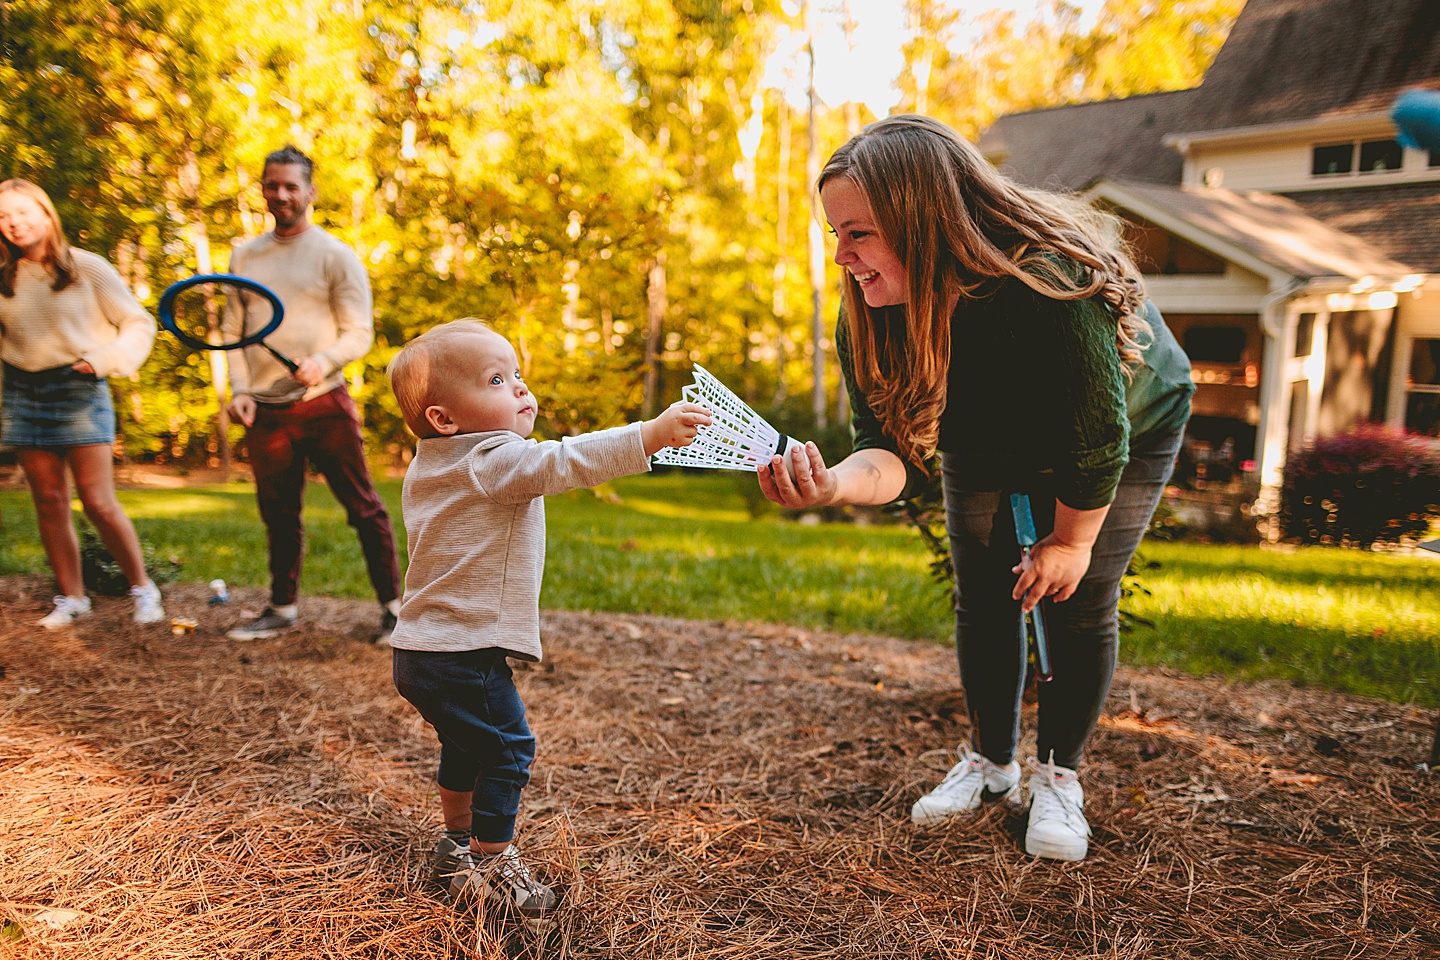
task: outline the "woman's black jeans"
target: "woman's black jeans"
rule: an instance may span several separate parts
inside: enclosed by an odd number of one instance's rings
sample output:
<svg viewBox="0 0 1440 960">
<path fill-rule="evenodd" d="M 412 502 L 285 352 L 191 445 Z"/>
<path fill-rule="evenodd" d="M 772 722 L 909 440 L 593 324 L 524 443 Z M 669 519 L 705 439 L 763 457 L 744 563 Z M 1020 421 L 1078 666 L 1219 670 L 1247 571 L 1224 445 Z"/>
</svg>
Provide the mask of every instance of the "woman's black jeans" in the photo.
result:
<svg viewBox="0 0 1440 960">
<path fill-rule="evenodd" d="M 1024 491 L 968 491 L 960 489 L 948 456 L 941 454 L 948 530 L 957 584 L 955 639 L 962 683 L 970 716 L 973 749 L 1001 766 L 1016 758 L 1027 655 L 1020 603 L 1010 598 L 1018 576 L 1010 571 L 1021 559 L 1008 495 L 1013 492 L 1029 493 L 1039 538 L 1053 530 L 1055 499 L 1046 477 L 1038 477 Z M 1079 762 L 1107 697 L 1117 661 L 1119 588 L 1127 566 L 1145 533 L 1173 467 L 1183 434 L 1183 428 L 1134 449 L 1092 552 L 1091 565 L 1073 596 L 1062 603 L 1042 601 L 1054 680 L 1038 685 L 1039 704 L 1037 750 L 1039 758 L 1073 769 Z"/>
</svg>

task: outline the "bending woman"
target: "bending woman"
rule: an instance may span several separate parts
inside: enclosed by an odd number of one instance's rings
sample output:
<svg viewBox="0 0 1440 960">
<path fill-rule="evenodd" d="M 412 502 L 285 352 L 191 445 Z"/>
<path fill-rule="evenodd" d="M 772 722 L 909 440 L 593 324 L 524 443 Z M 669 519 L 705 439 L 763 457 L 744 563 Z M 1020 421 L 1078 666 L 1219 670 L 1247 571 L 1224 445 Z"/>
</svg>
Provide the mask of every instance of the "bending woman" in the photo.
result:
<svg viewBox="0 0 1440 960">
<path fill-rule="evenodd" d="M 106 376 L 133 374 L 148 356 L 155 334 L 155 324 L 110 264 L 97 255 L 68 247 L 54 206 L 42 189 L 22 179 L 0 182 L 0 356 L 3 360 L 3 397 L 0 401 L 0 441 L 16 449 L 36 507 L 42 543 L 61 592 L 52 611 L 38 623 L 51 629 L 65 626 L 90 613 L 91 605 L 84 588 L 79 545 L 72 520 L 67 466 L 73 475 L 84 510 L 131 585 L 136 623 L 152 623 L 165 619 L 160 592 L 146 574 L 135 528 L 116 498 L 111 452 L 117 428 Z"/>
<path fill-rule="evenodd" d="M 759 480 L 767 497 L 786 506 L 881 504 L 916 492 L 931 456 L 938 452 L 957 589 L 956 643 L 972 738 L 943 782 L 913 805 L 912 819 L 924 825 L 978 810 L 989 799 L 1021 804 L 1020 717 L 1027 656 L 1022 612 L 1043 602 L 1054 680 L 1040 685 L 1036 759 L 1032 759 L 1026 850 L 1034 856 L 1083 860 L 1090 836 L 1077 768 L 1107 696 L 1117 659 L 1120 582 L 1171 473 L 1193 394 L 1188 361 L 1143 292 L 1138 270 L 1122 249 L 1114 220 L 1059 196 L 1021 187 L 1004 178 L 953 130 L 927 117 L 896 115 L 870 125 L 832 155 L 817 183 L 827 218 L 839 239 L 835 261 L 845 270 L 844 309 L 835 339 L 853 411 L 854 453 L 829 469 L 812 443 L 793 448 L 788 472 L 779 456 Z M 1009 495 L 1028 494 L 1041 539 L 1022 566 Z"/>
</svg>

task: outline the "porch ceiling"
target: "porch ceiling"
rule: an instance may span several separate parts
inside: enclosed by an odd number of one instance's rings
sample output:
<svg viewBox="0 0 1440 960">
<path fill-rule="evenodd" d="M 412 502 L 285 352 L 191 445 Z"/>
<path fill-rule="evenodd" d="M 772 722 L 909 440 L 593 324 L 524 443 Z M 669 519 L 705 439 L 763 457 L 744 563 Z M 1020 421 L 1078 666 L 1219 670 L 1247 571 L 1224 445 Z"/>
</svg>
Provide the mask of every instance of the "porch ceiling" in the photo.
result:
<svg viewBox="0 0 1440 960">
<path fill-rule="evenodd" d="M 1338 230 L 1306 214 L 1301 206 L 1286 198 L 1262 192 L 1236 193 L 1228 190 L 1194 186 L 1168 186 L 1103 180 L 1087 192 L 1093 198 L 1102 198 L 1142 216 L 1229 260 L 1254 260 L 1268 268 L 1266 273 L 1280 273 L 1303 280 L 1327 277 L 1358 279 L 1365 277 L 1402 277 L 1424 272 L 1390 258 L 1365 241 Z"/>
</svg>

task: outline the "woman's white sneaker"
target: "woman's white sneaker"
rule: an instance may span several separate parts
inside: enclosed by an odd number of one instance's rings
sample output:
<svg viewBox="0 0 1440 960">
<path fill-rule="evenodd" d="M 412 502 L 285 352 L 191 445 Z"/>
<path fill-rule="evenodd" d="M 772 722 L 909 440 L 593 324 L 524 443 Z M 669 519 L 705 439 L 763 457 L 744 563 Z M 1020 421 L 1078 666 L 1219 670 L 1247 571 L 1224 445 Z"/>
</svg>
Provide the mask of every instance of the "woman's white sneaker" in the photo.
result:
<svg viewBox="0 0 1440 960">
<path fill-rule="evenodd" d="M 1020 805 L 1021 775 L 1019 764 L 1013 761 L 1005 766 L 999 766 L 972 750 L 961 750 L 959 761 L 936 788 L 915 802 L 912 808 L 912 822 L 918 825 L 931 825 L 953 816 L 976 811 L 985 803 L 999 801 L 1016 808 Z"/>
<path fill-rule="evenodd" d="M 1031 805 L 1025 845 L 1027 853 L 1037 857 L 1069 861 L 1083 860 L 1087 854 L 1090 831 L 1083 812 L 1084 794 L 1075 770 L 1057 766 L 1051 761 L 1044 764 L 1031 758 L 1028 763 L 1032 771 L 1030 782 Z"/>
<path fill-rule="evenodd" d="M 161 594 L 157 586 L 151 581 L 144 585 L 131 588 L 130 593 L 134 600 L 134 622 L 138 624 L 149 624 L 164 621 L 166 613 L 163 607 Z"/>
<path fill-rule="evenodd" d="M 62 595 L 54 597 L 54 608 L 48 615 L 37 621 L 37 625 L 50 629 L 58 629 L 71 625 L 75 620 L 91 614 L 91 602 L 88 597 Z"/>
</svg>

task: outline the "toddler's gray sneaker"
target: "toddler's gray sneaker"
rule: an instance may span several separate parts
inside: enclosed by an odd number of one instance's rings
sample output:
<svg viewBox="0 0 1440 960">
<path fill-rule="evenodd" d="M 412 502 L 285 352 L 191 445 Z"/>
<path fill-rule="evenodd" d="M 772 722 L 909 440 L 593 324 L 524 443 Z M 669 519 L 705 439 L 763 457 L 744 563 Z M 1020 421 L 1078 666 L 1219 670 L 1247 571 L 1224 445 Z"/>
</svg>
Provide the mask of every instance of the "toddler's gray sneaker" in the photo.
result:
<svg viewBox="0 0 1440 960">
<path fill-rule="evenodd" d="M 461 843 L 443 835 L 437 842 L 432 858 L 431 877 L 441 886 L 448 889 L 451 878 L 473 865 L 473 855 L 468 845 L 468 841 Z"/>
<path fill-rule="evenodd" d="M 457 906 L 469 907 L 485 901 L 498 907 L 506 913 L 527 920 L 538 920 L 554 910 L 559 899 L 551 888 L 535 879 L 513 844 L 501 853 L 489 856 L 466 851 L 470 864 L 449 878 L 449 893 Z"/>
</svg>

